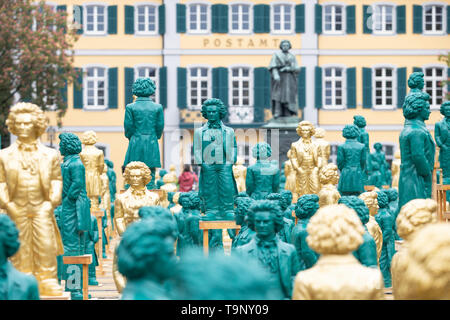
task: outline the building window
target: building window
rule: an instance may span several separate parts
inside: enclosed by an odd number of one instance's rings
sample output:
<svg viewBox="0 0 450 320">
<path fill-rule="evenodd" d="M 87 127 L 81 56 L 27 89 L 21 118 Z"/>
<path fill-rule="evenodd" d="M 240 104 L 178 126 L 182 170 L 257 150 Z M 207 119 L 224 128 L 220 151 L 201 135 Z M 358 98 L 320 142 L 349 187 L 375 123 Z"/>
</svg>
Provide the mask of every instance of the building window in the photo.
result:
<svg viewBox="0 0 450 320">
<path fill-rule="evenodd" d="M 424 33 L 429 34 L 442 34 L 444 30 L 444 25 L 443 27 L 444 19 L 444 7 L 441 5 L 425 5 L 423 11 L 424 17 L 423 22 L 424 20 Z"/>
<path fill-rule="evenodd" d="M 337 151 L 339 144 L 340 143 L 330 143 L 330 152 L 329 163 L 333 163 L 333 164 L 337 165 Z"/>
<path fill-rule="evenodd" d="M 446 80 L 445 73 L 445 67 L 430 67 L 429 68 L 425 68 L 424 73 L 424 90 L 431 96 L 430 101 L 430 107 L 434 109 L 439 109 L 441 104 L 443 103 L 444 95 L 444 87 L 442 82 Z"/>
<path fill-rule="evenodd" d="M 396 147 L 392 144 L 382 144 L 382 152 L 386 153 L 385 154 L 385 158 L 389 165 L 389 168 L 391 168 L 392 162 L 394 159 L 394 147 Z"/>
<path fill-rule="evenodd" d="M 293 32 L 293 23 L 292 6 L 287 4 L 277 4 L 273 6 L 271 12 L 273 12 L 271 22 L 272 20 L 272 31 L 275 33 L 289 33 Z"/>
<path fill-rule="evenodd" d="M 234 67 L 230 69 L 229 86 L 231 88 L 230 92 L 230 96 L 229 119 L 230 123 L 249 123 L 253 122 L 254 116 L 253 103 L 251 100 L 252 76 L 250 67 Z"/>
<path fill-rule="evenodd" d="M 106 6 L 98 5 L 87 5 L 86 8 L 86 34 L 105 34 L 107 29 L 106 24 Z"/>
<path fill-rule="evenodd" d="M 136 29 L 136 34 L 156 34 L 157 30 L 157 15 L 156 6 L 152 5 L 138 5 L 135 11 L 136 13 L 136 22 L 137 20 Z"/>
<path fill-rule="evenodd" d="M 205 67 L 194 67 L 189 69 L 188 78 L 188 97 L 189 105 L 190 109 L 195 110 L 200 110 L 203 102 L 209 98 L 210 98 L 210 91 L 209 86 L 210 80 L 210 75 L 209 68 Z"/>
<path fill-rule="evenodd" d="M 85 105 L 87 109 L 102 109 L 107 108 L 107 69 L 102 67 L 90 67 L 86 69 L 85 85 L 83 87 L 87 89 L 82 91 L 85 93 Z"/>
<path fill-rule="evenodd" d="M 155 102 L 159 102 L 158 91 L 158 83 L 157 72 L 157 68 L 148 66 L 140 66 L 135 69 L 135 80 L 142 77 L 144 78 L 148 78 L 152 79 L 155 83 L 156 85 L 156 89 L 154 94 L 152 97 Z"/>
<path fill-rule="evenodd" d="M 250 5 L 242 4 L 231 5 L 231 18 L 230 33 L 250 33 Z"/>
<path fill-rule="evenodd" d="M 394 68 L 384 67 L 379 68 L 374 68 L 374 95 L 373 93 L 374 100 L 374 108 L 381 109 L 391 109 L 395 107 L 394 104 Z"/>
<path fill-rule="evenodd" d="M 323 84 L 324 96 L 324 108 L 335 109 L 340 109 L 344 108 L 344 93 L 343 95 L 344 87 L 344 69 L 337 67 L 330 67 L 328 68 L 324 68 Z"/>
<path fill-rule="evenodd" d="M 208 20 L 208 6 L 205 4 L 190 4 L 188 12 L 188 31 L 192 33 L 206 33 L 208 30 L 209 21 Z"/>
<path fill-rule="evenodd" d="M 245 166 L 249 166 L 250 164 L 251 157 L 250 156 L 250 147 L 248 143 L 240 144 L 238 142 L 237 147 L 237 157 L 242 158 L 244 162 L 243 165 Z"/>
<path fill-rule="evenodd" d="M 374 14 L 373 18 L 374 20 L 373 28 L 374 34 L 394 34 L 394 25 L 395 13 L 393 5 L 375 5 L 374 10 Z"/>
<path fill-rule="evenodd" d="M 337 5 L 328 5 L 324 7 L 323 13 L 324 15 L 323 23 L 324 23 L 323 27 L 324 33 L 331 34 L 342 34 L 344 29 L 344 10 L 343 6 Z"/>
</svg>

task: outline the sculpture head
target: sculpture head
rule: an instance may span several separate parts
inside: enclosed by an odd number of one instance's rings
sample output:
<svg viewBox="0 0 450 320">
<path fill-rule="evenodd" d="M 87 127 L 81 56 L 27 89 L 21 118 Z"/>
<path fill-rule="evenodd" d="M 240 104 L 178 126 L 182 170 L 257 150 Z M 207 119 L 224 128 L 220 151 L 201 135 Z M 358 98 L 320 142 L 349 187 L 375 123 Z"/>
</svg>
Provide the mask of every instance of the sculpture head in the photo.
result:
<svg viewBox="0 0 450 320">
<path fill-rule="evenodd" d="M 237 225 L 242 225 L 245 223 L 247 214 L 248 213 L 253 202 L 253 199 L 249 197 L 236 197 L 235 200 L 235 204 L 236 206 L 234 211 L 235 213 L 235 220 Z"/>
<path fill-rule="evenodd" d="M 112 169 L 114 168 L 114 165 L 112 161 L 108 159 L 106 159 L 104 160 L 108 167 Z"/>
<path fill-rule="evenodd" d="M 132 94 L 138 97 L 149 97 L 155 93 L 156 87 L 156 86 L 153 80 L 147 77 L 148 78 L 139 77 L 141 78 L 137 78 L 133 84 L 132 89 Z"/>
<path fill-rule="evenodd" d="M 408 87 L 411 89 L 417 89 L 422 90 L 424 86 L 424 74 L 421 72 L 414 72 L 409 76 L 408 81 Z"/>
<path fill-rule="evenodd" d="M 293 196 L 291 191 L 289 190 L 282 190 L 280 193 L 282 197 L 283 201 L 282 202 L 282 207 L 283 207 L 285 211 L 292 203 Z"/>
<path fill-rule="evenodd" d="M 283 208 L 284 200 L 280 193 L 270 193 L 264 198 L 267 200 L 276 201 L 281 209 L 282 210 L 284 211 L 287 207 Z"/>
<path fill-rule="evenodd" d="M 202 104 L 201 112 L 202 116 L 209 121 L 214 122 L 224 119 L 227 113 L 227 110 L 225 106 L 221 100 L 216 98 L 212 98 L 207 100 Z"/>
<path fill-rule="evenodd" d="M 125 183 L 130 185 L 130 187 L 135 188 L 141 189 L 147 185 L 151 180 L 151 171 L 145 163 L 137 161 L 133 161 L 128 164 L 125 168 L 124 177 Z"/>
<path fill-rule="evenodd" d="M 367 224 L 369 220 L 369 210 L 363 200 L 359 198 L 356 196 L 343 196 L 339 199 L 338 204 L 342 204 L 345 205 L 349 208 L 354 210 L 357 214 L 359 218 L 363 225 Z"/>
<path fill-rule="evenodd" d="M 288 40 L 282 40 L 280 43 L 279 48 L 284 52 L 288 52 L 292 47 L 291 42 Z"/>
<path fill-rule="evenodd" d="M 44 133 L 47 127 L 49 120 L 45 115 L 41 108 L 34 104 L 21 102 L 16 104 L 10 109 L 6 123 L 9 132 L 18 137 L 18 140 L 25 142 L 30 142 L 34 141 Z"/>
<path fill-rule="evenodd" d="M 379 152 L 382 150 L 382 144 L 378 142 L 373 145 L 373 146 L 376 151 Z"/>
<path fill-rule="evenodd" d="M 403 239 L 409 241 L 414 233 L 426 225 L 437 222 L 437 201 L 430 199 L 414 199 L 405 204 L 401 209 L 396 219 L 397 229 L 398 235 Z"/>
<path fill-rule="evenodd" d="M 97 135 L 94 131 L 90 130 L 84 132 L 81 138 L 81 142 L 85 145 L 87 146 L 90 145 L 94 145 L 97 141 Z"/>
<path fill-rule="evenodd" d="M 265 160 L 271 157 L 272 151 L 271 146 L 268 144 L 264 142 L 261 142 L 257 144 L 252 148 L 252 156 L 258 160 Z"/>
<path fill-rule="evenodd" d="M 428 93 L 422 92 L 414 92 L 407 95 L 404 102 L 402 107 L 403 109 L 403 114 L 405 118 L 409 120 L 414 119 L 428 120 L 430 113 L 431 114 L 429 101 L 430 97 Z"/>
<path fill-rule="evenodd" d="M 438 223 L 425 226 L 417 232 L 409 244 L 405 261 L 407 265 L 402 276 L 402 281 L 401 286 L 405 288 L 403 299 L 450 300 L 450 225 L 447 223 Z"/>
<path fill-rule="evenodd" d="M 363 235 L 365 231 L 361 222 L 354 210 L 342 204 L 331 205 L 320 208 L 309 221 L 307 228 L 308 235 L 306 239 L 308 246 L 313 250 L 320 254 L 347 254 L 357 249 L 363 242 Z"/>
<path fill-rule="evenodd" d="M 61 155 L 66 156 L 75 154 L 79 154 L 82 150 L 82 145 L 80 140 L 77 135 L 74 134 L 69 132 L 66 132 L 59 134 L 60 143 L 59 144 L 59 150 L 61 154 Z"/>
<path fill-rule="evenodd" d="M 355 115 L 353 118 L 354 120 L 353 124 L 360 128 L 364 128 L 366 125 L 366 121 L 364 117 L 360 115 Z"/>
<path fill-rule="evenodd" d="M 319 172 L 319 180 L 322 186 L 323 185 L 329 184 L 336 185 L 337 185 L 339 181 L 339 177 L 338 168 L 335 164 L 331 163 L 329 163 L 321 168 Z"/>
<path fill-rule="evenodd" d="M 355 139 L 360 135 L 360 131 L 358 127 L 354 125 L 345 125 L 344 129 L 343 127 L 342 136 L 346 139 Z"/>
<path fill-rule="evenodd" d="M 244 161 L 242 157 L 237 157 L 236 164 L 237 165 L 243 165 L 244 163 Z"/>
<path fill-rule="evenodd" d="M 161 169 L 160 168 L 159 173 L 160 178 L 162 178 L 167 174 L 167 170 L 163 169 Z"/>
<path fill-rule="evenodd" d="M 162 282 L 171 276 L 175 266 L 174 249 L 173 224 L 162 218 L 147 218 L 136 222 L 130 225 L 123 234 L 117 250 L 117 255 L 118 271 L 122 274 L 129 280 L 152 279 L 158 282 Z"/>
<path fill-rule="evenodd" d="M 450 101 L 446 101 L 443 103 L 442 104 L 440 108 L 440 113 L 444 116 L 446 117 L 450 117 Z"/>
<path fill-rule="evenodd" d="M 315 131 L 314 137 L 318 139 L 321 139 L 325 137 L 325 133 L 326 133 L 325 129 L 321 128 L 316 128 Z"/>
<path fill-rule="evenodd" d="M 398 198 L 398 192 L 396 188 L 390 188 L 386 190 L 389 200 L 389 202 L 396 201 Z"/>
<path fill-rule="evenodd" d="M 165 184 L 172 183 L 176 183 L 178 179 L 176 175 L 171 172 L 164 174 L 164 177 L 163 175 L 162 179 Z"/>
<path fill-rule="evenodd" d="M 175 239 L 178 235 L 178 231 L 175 218 L 173 216 L 171 212 L 167 209 L 161 206 L 143 206 L 145 207 L 141 207 L 138 211 L 138 214 L 141 219 L 163 219 L 160 221 L 164 221 L 163 220 L 169 224 L 167 227 L 169 228 L 171 223 L 172 227 L 172 235 Z"/>
<path fill-rule="evenodd" d="M 299 123 L 296 130 L 297 134 L 304 139 L 310 139 L 315 133 L 315 129 L 314 125 L 310 122 L 306 120 L 304 120 Z"/>
<path fill-rule="evenodd" d="M 258 237 L 262 239 L 268 239 L 274 237 L 276 233 L 283 229 L 284 225 L 283 217 L 283 213 L 277 201 L 265 200 L 255 200 L 251 206 L 248 212 L 247 217 L 249 224 L 249 228 L 255 231 Z"/>
<path fill-rule="evenodd" d="M 382 208 L 387 208 L 389 205 L 389 199 L 387 193 L 383 190 L 379 190 L 381 191 L 377 191 L 377 199 L 379 208 L 384 209 Z"/>
<path fill-rule="evenodd" d="M 182 206 L 183 208 L 187 208 L 189 199 L 189 196 L 187 192 L 183 192 L 179 194 L 178 200 L 178 204 Z"/>
<path fill-rule="evenodd" d="M 0 267 L 6 262 L 8 258 L 13 256 L 19 249 L 20 245 L 19 236 L 19 232 L 15 224 L 8 215 L 4 214 L 0 214 Z"/>
<path fill-rule="evenodd" d="M 300 219 L 308 219 L 312 217 L 317 211 L 319 208 L 319 199 L 318 195 L 314 194 L 308 194 L 301 196 L 298 200 L 295 206 L 295 213 L 297 218 Z"/>
<path fill-rule="evenodd" d="M 191 191 L 186 193 L 188 194 L 184 200 L 184 204 L 183 207 L 185 207 L 189 209 L 200 209 L 200 206 L 201 200 L 198 194 L 199 193 L 195 191 Z"/>
<path fill-rule="evenodd" d="M 377 195 L 376 191 L 368 191 L 370 192 L 365 192 L 359 195 L 358 197 L 363 200 L 367 207 L 368 207 L 370 215 L 373 216 L 377 214 L 379 206 L 378 207 L 378 202 L 377 197 L 378 199 L 378 193 Z"/>
</svg>

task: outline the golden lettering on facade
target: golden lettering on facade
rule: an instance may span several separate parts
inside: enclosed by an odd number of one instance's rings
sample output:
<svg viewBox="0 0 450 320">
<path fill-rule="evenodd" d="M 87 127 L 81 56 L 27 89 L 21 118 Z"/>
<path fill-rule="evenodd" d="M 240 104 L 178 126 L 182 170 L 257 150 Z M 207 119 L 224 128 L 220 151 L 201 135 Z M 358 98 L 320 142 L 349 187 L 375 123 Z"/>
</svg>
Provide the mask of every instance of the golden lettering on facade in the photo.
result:
<svg viewBox="0 0 450 320">
<path fill-rule="evenodd" d="M 272 39 L 272 47 L 269 43 L 270 39 L 254 39 L 232 38 L 228 38 L 224 39 L 218 38 L 203 38 L 202 42 L 203 48 L 230 48 L 234 47 L 243 48 L 270 48 L 274 49 L 279 47 L 280 39 L 276 38 Z"/>
</svg>

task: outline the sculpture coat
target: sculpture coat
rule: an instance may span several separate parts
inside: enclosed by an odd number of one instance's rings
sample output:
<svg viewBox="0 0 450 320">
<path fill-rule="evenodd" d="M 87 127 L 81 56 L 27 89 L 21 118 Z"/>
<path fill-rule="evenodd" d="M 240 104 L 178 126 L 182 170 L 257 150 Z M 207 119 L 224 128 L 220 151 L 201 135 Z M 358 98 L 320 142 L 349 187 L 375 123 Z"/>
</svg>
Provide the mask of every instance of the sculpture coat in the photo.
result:
<svg viewBox="0 0 450 320">
<path fill-rule="evenodd" d="M 347 139 L 344 144 L 338 146 L 337 157 L 337 164 L 341 173 L 338 186 L 338 189 L 341 194 L 358 194 L 364 191 L 363 171 L 366 163 L 366 155 L 365 146 L 353 139 Z"/>
</svg>

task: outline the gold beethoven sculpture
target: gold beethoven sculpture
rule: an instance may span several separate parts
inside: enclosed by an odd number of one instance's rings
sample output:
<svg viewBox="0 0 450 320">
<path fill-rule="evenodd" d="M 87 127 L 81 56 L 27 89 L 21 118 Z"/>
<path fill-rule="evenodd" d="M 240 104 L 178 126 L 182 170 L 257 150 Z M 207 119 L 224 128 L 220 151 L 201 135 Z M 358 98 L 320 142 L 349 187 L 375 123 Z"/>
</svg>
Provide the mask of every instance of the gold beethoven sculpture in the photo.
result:
<svg viewBox="0 0 450 320">
<path fill-rule="evenodd" d="M 410 241 L 415 233 L 426 225 L 437 222 L 437 201 L 430 199 L 414 199 L 405 204 L 401 209 L 396 220 L 398 234 L 403 240 L 400 249 L 396 252 L 392 258 L 391 265 L 392 285 L 394 298 L 401 298 L 407 293 L 397 289 L 400 286 L 408 266 L 407 259 L 407 254 Z M 428 244 L 424 244 L 425 247 Z"/>
<path fill-rule="evenodd" d="M 290 149 L 287 153 L 288 160 L 284 162 L 284 173 L 286 178 L 285 183 L 284 189 L 287 190 L 291 191 L 292 195 L 292 203 L 296 203 L 298 199 L 298 196 L 296 192 L 296 171 L 293 169 L 292 164 L 290 159 L 291 155 Z"/>
<path fill-rule="evenodd" d="M 319 206 L 322 207 L 333 204 L 337 204 L 341 196 L 337 189 L 336 185 L 337 185 L 339 180 L 338 167 L 334 164 L 331 163 L 324 166 L 320 169 L 319 176 L 319 180 L 322 187 L 318 194 L 319 198 Z"/>
<path fill-rule="evenodd" d="M 138 211 L 141 207 L 148 206 L 152 206 L 161 205 L 157 194 L 148 190 L 146 186 L 151 180 L 151 172 L 147 165 L 142 162 L 135 161 L 130 163 L 125 167 L 124 176 L 125 183 L 131 186 L 123 193 L 117 195 L 115 202 L 115 215 L 114 220 L 117 231 L 120 237 L 125 231 L 128 225 L 139 219 Z M 115 251 L 113 262 L 113 277 L 118 291 L 121 292 L 125 286 L 126 282 L 125 278 L 118 272 L 117 263 L 117 255 Z"/>
<path fill-rule="evenodd" d="M 97 134 L 93 131 L 87 131 L 82 134 L 81 141 L 85 146 L 79 155 L 85 167 L 86 185 L 87 196 L 89 197 L 91 204 L 91 212 L 99 209 L 99 197 L 102 193 L 102 186 L 101 175 L 104 170 L 104 156 L 103 152 L 99 149 L 94 146 L 97 141 Z"/>
<path fill-rule="evenodd" d="M 100 209 L 104 209 L 106 211 L 107 217 L 107 230 L 106 234 L 109 240 L 112 230 L 111 229 L 111 215 L 110 217 L 111 211 L 111 199 L 109 185 L 109 179 L 107 175 L 107 171 L 108 167 L 105 162 L 104 166 L 103 171 L 100 177 L 101 179 L 101 202 L 99 206 Z"/>
<path fill-rule="evenodd" d="M 374 190 L 369 192 L 365 192 L 360 195 L 359 194 L 359 198 L 363 200 L 368 208 L 370 216 L 366 226 L 370 235 L 374 238 L 376 245 L 377 254 L 377 258 L 378 264 L 381 255 L 383 240 L 382 235 L 382 231 L 380 227 L 375 219 L 375 216 L 378 212 L 379 207 L 378 204 L 378 199 L 377 201 L 378 195 Z"/>
<path fill-rule="evenodd" d="M 244 163 L 243 159 L 240 157 L 238 157 L 236 162 L 233 166 L 233 173 L 236 183 L 238 191 L 239 192 L 244 192 L 246 189 L 245 181 L 246 179 L 247 168 L 243 165 Z"/>
<path fill-rule="evenodd" d="M 54 208 L 60 204 L 62 196 L 62 180 L 59 154 L 53 149 L 47 147 L 40 143 L 39 139 L 46 129 L 48 120 L 43 111 L 36 105 L 29 103 L 19 103 L 11 108 L 6 122 L 9 132 L 17 136 L 17 140 L 10 146 L 0 151 L 0 205 L 15 223 L 19 231 L 20 249 L 11 259 L 15 268 L 22 272 L 34 275 L 38 281 L 40 295 L 47 296 L 59 296 L 63 294 L 57 279 L 57 256 L 64 253 L 60 234 L 54 215 Z"/>
<path fill-rule="evenodd" d="M 296 192 L 300 198 L 303 194 L 317 194 L 320 189 L 318 173 L 320 163 L 319 162 L 319 150 L 317 145 L 311 138 L 315 133 L 315 129 L 312 123 L 308 121 L 301 121 L 298 125 L 297 130 L 297 134 L 302 137 L 296 142 L 292 143 L 290 150 L 290 158 L 292 166 L 296 173 Z"/>
<path fill-rule="evenodd" d="M 161 190 L 165 190 L 167 192 L 177 192 L 178 190 L 177 184 L 178 180 L 178 178 L 176 174 L 176 169 L 174 164 L 170 165 L 169 172 L 163 176 L 163 180 L 164 184 L 160 187 Z"/>
<path fill-rule="evenodd" d="M 295 279 L 293 294 L 293 300 L 367 300 L 384 299 L 383 280 L 381 272 L 377 269 L 363 266 L 352 254 L 363 242 L 364 228 L 355 211 L 343 205 L 331 205 L 319 209 L 310 220 L 307 226 L 308 235 L 306 239 L 307 243 L 311 249 L 320 254 L 318 261 L 312 268 L 299 272 Z"/>
<path fill-rule="evenodd" d="M 392 171 L 392 187 L 398 189 L 398 187 L 400 171 L 401 157 L 400 150 L 397 150 L 394 154 L 394 158 L 395 158 L 392 162 L 391 173 Z"/>
<path fill-rule="evenodd" d="M 317 128 L 316 127 L 314 136 L 315 140 L 316 145 L 317 144 L 318 148 L 319 164 L 319 168 L 321 168 L 326 165 L 328 164 L 331 151 L 331 146 L 329 142 L 324 139 L 326 131 L 322 128 Z"/>
<path fill-rule="evenodd" d="M 179 203 L 179 200 L 180 192 L 176 192 L 173 196 L 173 198 L 172 200 L 175 205 L 171 208 L 170 209 L 170 210 L 173 215 L 181 211 L 182 207 Z"/>
</svg>

